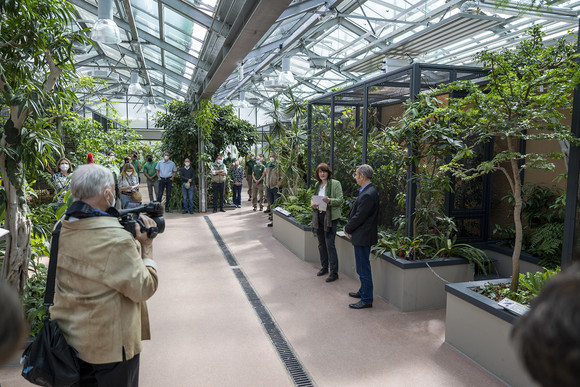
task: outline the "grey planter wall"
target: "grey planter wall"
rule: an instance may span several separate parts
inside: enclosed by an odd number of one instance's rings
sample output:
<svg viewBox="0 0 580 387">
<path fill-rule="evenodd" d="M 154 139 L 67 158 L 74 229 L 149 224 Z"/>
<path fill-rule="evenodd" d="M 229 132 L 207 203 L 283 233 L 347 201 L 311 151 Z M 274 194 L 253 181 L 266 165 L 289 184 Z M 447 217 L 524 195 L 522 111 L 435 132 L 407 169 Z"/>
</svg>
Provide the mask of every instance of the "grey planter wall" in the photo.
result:
<svg viewBox="0 0 580 387">
<path fill-rule="evenodd" d="M 410 261 L 398 258 L 393 258 L 390 254 L 386 254 L 371 260 L 372 273 L 375 293 L 403 312 L 408 312 L 421 310 L 445 308 L 446 302 L 445 282 L 440 277 L 449 282 L 461 282 L 473 280 L 473 273 L 467 261 L 461 258 L 440 258 L 428 260 Z"/>
<path fill-rule="evenodd" d="M 511 277 L 512 269 L 512 258 L 513 250 L 502 246 L 492 242 L 480 246 L 488 256 L 491 259 L 495 261 L 494 265 L 501 277 Z M 520 273 L 525 273 L 529 272 L 533 273 L 538 272 L 543 272 L 544 270 L 538 263 L 540 260 L 536 257 L 530 255 L 524 252 L 520 253 Z"/>
<path fill-rule="evenodd" d="M 516 387 L 531 387 L 538 386 L 528 375 L 519 361 L 509 338 L 513 323 L 517 317 L 499 306 L 493 301 L 482 295 L 476 293 L 468 288 L 476 287 L 488 282 L 496 283 L 501 282 L 506 282 L 510 280 L 495 280 L 493 281 L 482 281 L 451 284 L 446 285 L 447 298 L 445 342 L 452 346 L 510 385 Z"/>
<path fill-rule="evenodd" d="M 449 282 L 461 282 L 473 280 L 473 273 L 467 261 L 461 258 L 442 258 L 430 260 L 410 261 L 398 258 L 394 259 L 388 254 L 377 258 L 371 253 L 371 265 L 374 289 L 374 293 L 402 311 L 407 312 L 430 309 L 439 309 L 445 307 L 446 301 L 445 282 L 436 276 L 438 275 Z M 336 237 L 336 244 L 339 260 L 339 271 L 358 281 L 356 269 L 353 246 L 348 238 Z M 427 262 L 431 268 L 427 266 Z"/>
<path fill-rule="evenodd" d="M 318 243 L 310 227 L 306 227 L 297 222 L 293 217 L 287 217 L 277 211 L 273 211 L 273 236 L 302 260 L 315 263 L 319 263 Z"/>
</svg>

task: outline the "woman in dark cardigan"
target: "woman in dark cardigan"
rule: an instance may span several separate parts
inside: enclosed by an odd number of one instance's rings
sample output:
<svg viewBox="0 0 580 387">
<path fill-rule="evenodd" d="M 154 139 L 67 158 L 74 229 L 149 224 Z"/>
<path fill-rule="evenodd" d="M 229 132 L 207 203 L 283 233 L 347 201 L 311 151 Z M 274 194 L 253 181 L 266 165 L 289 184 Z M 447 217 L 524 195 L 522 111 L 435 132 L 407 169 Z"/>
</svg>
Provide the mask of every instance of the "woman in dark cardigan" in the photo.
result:
<svg viewBox="0 0 580 387">
<path fill-rule="evenodd" d="M 322 201 L 328 205 L 324 211 L 316 204 L 312 203 L 313 213 L 313 217 L 312 226 L 317 236 L 320 259 L 322 267 L 316 276 L 321 276 L 330 272 L 329 276 L 326 278 L 326 282 L 331 282 L 338 279 L 338 259 L 335 244 L 335 239 L 338 220 L 341 216 L 341 208 L 343 201 L 343 196 L 342 187 L 339 181 L 332 179 L 332 170 L 329 165 L 322 163 L 317 166 L 315 177 L 318 181 L 314 189 L 314 195 L 323 197 Z"/>
</svg>

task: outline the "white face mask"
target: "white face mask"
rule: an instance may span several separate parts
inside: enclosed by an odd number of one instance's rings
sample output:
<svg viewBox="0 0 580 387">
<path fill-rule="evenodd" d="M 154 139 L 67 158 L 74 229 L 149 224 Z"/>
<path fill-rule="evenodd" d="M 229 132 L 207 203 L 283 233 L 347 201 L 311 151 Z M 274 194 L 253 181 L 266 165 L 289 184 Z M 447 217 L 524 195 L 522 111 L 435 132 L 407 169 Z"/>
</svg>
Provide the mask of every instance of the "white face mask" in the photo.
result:
<svg viewBox="0 0 580 387">
<path fill-rule="evenodd" d="M 190 162 L 186 162 L 183 164 L 187 167 L 191 166 L 190 165 Z"/>
<path fill-rule="evenodd" d="M 270 162 L 274 162 L 275 160 L 275 158 L 274 157 L 270 157 Z"/>
<path fill-rule="evenodd" d="M 69 165 L 65 163 L 61 163 L 63 164 L 60 164 L 60 169 L 64 171 L 68 171 L 69 169 Z"/>
<path fill-rule="evenodd" d="M 253 156 L 252 155 L 251 160 L 255 160 L 255 157 Z"/>
<path fill-rule="evenodd" d="M 105 191 L 105 199 L 107 203 L 109 206 L 110 207 L 114 207 L 116 202 L 116 201 L 115 197 L 111 191 L 107 191 L 111 194 L 112 198 L 112 202 L 111 204 L 107 198 L 106 193 Z"/>
<path fill-rule="evenodd" d="M 169 160 L 169 156 L 165 155 L 164 158 L 165 161 L 168 161 Z"/>
<path fill-rule="evenodd" d="M 236 161 L 235 164 L 237 166 L 239 166 L 239 161 Z"/>
<path fill-rule="evenodd" d="M 217 162 L 218 165 L 221 165 L 222 164 L 222 160 L 220 159 L 218 159 Z"/>
<path fill-rule="evenodd" d="M 125 173 L 129 176 L 131 176 L 133 172 L 132 171 L 128 171 Z"/>
</svg>

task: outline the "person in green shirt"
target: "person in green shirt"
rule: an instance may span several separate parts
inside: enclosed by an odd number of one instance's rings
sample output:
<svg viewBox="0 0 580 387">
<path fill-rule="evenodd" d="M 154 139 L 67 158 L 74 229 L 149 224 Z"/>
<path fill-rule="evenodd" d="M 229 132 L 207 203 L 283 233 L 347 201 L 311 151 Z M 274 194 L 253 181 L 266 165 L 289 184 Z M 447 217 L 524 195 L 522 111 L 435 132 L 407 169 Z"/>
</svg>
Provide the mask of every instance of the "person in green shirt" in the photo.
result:
<svg viewBox="0 0 580 387">
<path fill-rule="evenodd" d="M 224 160 L 224 164 L 226 167 L 231 169 L 234 157 L 233 159 L 232 155 L 230 151 L 227 152 L 227 156 Z"/>
<path fill-rule="evenodd" d="M 253 168 L 252 177 L 253 186 L 252 189 L 252 198 L 253 210 L 256 211 L 259 202 L 260 210 L 261 212 L 263 210 L 264 194 L 264 183 L 266 171 L 265 167 L 259 158 Z M 257 199 L 259 195 L 259 200 Z"/>
<path fill-rule="evenodd" d="M 249 197 L 248 201 L 252 201 L 252 192 L 253 180 L 252 178 L 253 168 L 255 165 L 255 155 L 252 153 L 250 157 L 246 159 L 246 178 L 248 185 L 248 193 Z"/>
<path fill-rule="evenodd" d="M 135 173 L 140 183 L 140 172 L 141 172 L 143 168 L 139 160 L 137 152 L 133 152 L 131 162 L 134 168 Z"/>
<path fill-rule="evenodd" d="M 158 180 L 156 168 L 157 162 L 154 161 L 152 155 L 146 155 L 147 162 L 143 166 L 143 171 L 144 175 L 147 180 L 147 185 L 150 201 L 151 202 L 155 201 L 155 199 L 158 195 Z"/>
</svg>

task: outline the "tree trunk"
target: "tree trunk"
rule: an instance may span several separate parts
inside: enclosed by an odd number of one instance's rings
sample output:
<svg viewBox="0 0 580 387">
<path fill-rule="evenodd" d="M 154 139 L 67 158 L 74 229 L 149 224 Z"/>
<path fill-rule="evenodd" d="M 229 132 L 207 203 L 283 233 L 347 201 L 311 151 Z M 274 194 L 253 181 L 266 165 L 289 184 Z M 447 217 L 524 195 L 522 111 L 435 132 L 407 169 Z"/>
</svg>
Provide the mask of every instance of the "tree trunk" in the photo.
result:
<svg viewBox="0 0 580 387">
<path fill-rule="evenodd" d="M 514 182 L 513 189 L 514 199 L 515 203 L 514 207 L 513 216 L 515 228 L 515 240 L 512 258 L 512 280 L 510 286 L 511 291 L 517 291 L 519 283 L 520 262 L 520 258 L 523 236 L 523 230 L 521 217 L 522 205 L 522 197 L 521 180 L 517 161 L 513 160 L 511 162 Z"/>
<path fill-rule="evenodd" d="M 19 203 L 20 200 L 18 190 L 9 179 L 5 172 L 3 175 L 3 183 L 6 195 L 5 227 L 9 230 L 6 240 L 6 250 L 1 275 L 6 281 L 22 295 L 28 277 L 28 269 L 31 252 L 30 233 L 31 235 L 31 224 L 24 211 Z M 6 171 L 6 157 L 3 153 L 0 157 L 0 167 L 3 172 Z M 5 139 L 3 138 L 1 142 L 5 147 Z"/>
</svg>

